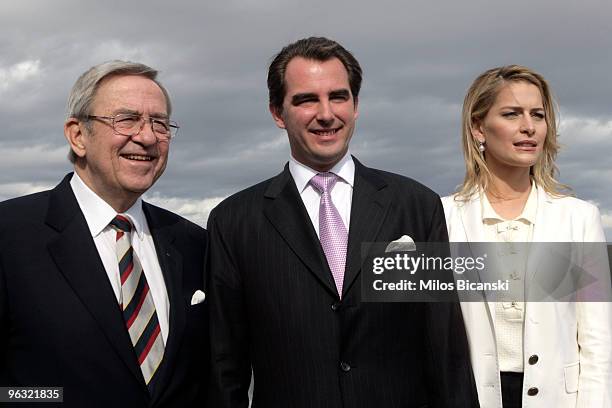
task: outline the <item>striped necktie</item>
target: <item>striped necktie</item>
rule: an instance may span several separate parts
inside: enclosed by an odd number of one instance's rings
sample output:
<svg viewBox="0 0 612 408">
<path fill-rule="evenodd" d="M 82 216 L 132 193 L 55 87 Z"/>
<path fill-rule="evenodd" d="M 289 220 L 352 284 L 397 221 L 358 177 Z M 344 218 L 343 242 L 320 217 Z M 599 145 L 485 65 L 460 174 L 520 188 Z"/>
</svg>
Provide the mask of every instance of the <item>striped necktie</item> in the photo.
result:
<svg viewBox="0 0 612 408">
<path fill-rule="evenodd" d="M 139 260 L 131 245 L 131 238 L 132 224 L 126 216 L 118 215 L 110 223 L 111 227 L 116 230 L 116 250 L 121 281 L 121 307 L 128 332 L 142 373 L 146 384 L 151 392 L 153 378 L 163 358 L 164 352 L 164 344 L 155 307 L 146 278 Z"/>
</svg>

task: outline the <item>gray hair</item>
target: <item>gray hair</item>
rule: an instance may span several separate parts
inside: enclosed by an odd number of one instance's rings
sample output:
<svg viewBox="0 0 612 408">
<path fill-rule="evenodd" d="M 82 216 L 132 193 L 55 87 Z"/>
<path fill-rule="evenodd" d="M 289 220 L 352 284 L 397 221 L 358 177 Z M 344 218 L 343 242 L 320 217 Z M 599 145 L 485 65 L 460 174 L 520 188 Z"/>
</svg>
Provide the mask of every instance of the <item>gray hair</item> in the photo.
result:
<svg viewBox="0 0 612 408">
<path fill-rule="evenodd" d="M 172 109 L 170 98 L 168 92 L 164 87 L 157 79 L 158 71 L 144 64 L 126 61 L 116 60 L 112 60 L 93 66 L 81 75 L 74 84 L 68 98 L 67 107 L 67 119 L 74 118 L 85 121 L 86 129 L 91 132 L 91 125 L 86 120 L 91 113 L 91 109 L 96 95 L 97 90 L 104 79 L 116 75 L 133 75 L 142 76 L 155 82 L 161 89 L 165 97 L 168 116 L 170 116 Z M 75 163 L 77 156 L 71 149 L 67 157 L 71 163 Z"/>
</svg>

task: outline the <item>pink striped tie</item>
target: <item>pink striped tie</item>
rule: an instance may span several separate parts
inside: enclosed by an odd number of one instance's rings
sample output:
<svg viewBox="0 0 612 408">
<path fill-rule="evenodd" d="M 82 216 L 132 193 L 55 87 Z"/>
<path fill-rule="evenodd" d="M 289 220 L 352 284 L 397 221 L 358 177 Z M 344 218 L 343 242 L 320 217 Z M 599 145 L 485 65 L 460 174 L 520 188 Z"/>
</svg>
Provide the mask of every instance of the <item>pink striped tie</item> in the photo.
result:
<svg viewBox="0 0 612 408">
<path fill-rule="evenodd" d="M 333 203 L 331 197 L 331 191 L 340 177 L 330 172 L 324 173 L 319 173 L 310 180 L 310 184 L 321 193 L 319 209 L 319 238 L 338 291 L 339 297 L 342 296 L 343 283 L 347 252 L 348 232 L 337 209 Z"/>
</svg>

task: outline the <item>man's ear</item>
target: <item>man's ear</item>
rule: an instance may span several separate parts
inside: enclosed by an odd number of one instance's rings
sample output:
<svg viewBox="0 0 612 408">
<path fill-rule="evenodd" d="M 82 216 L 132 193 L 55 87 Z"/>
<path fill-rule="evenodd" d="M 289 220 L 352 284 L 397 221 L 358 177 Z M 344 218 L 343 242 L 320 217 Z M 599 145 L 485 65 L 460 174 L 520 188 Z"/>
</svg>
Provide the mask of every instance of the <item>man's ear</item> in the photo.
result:
<svg viewBox="0 0 612 408">
<path fill-rule="evenodd" d="M 282 129 L 286 129 L 285 122 L 282 116 L 282 111 L 278 108 L 270 104 L 269 107 L 270 112 L 277 126 Z"/>
<path fill-rule="evenodd" d="M 75 118 L 70 117 L 65 123 L 64 128 L 64 134 L 70 146 L 72 151 L 76 154 L 77 157 L 85 157 L 86 153 L 86 147 L 84 139 L 83 127 L 85 126 L 82 122 Z"/>
</svg>

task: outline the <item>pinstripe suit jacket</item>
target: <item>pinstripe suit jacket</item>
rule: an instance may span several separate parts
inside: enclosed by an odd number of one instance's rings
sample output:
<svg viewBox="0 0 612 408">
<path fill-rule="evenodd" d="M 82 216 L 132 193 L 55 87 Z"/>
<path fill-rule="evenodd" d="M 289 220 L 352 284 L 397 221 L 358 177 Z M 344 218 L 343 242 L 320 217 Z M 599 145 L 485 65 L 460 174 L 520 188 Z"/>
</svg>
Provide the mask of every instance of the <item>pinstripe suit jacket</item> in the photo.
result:
<svg viewBox="0 0 612 408">
<path fill-rule="evenodd" d="M 478 406 L 459 304 L 383 303 L 361 303 L 360 256 L 361 242 L 391 241 L 408 234 L 417 242 L 448 240 L 442 207 L 438 195 L 414 181 L 394 174 L 367 168 L 356 161 L 347 262 L 342 298 L 340 299 L 320 244 L 287 166 L 278 176 L 240 192 L 222 202 L 209 217 L 210 246 L 211 342 L 217 402 L 214 407 L 248 407 L 247 393 L 252 368 L 254 376 L 253 407 L 380 408 L 411 407 L 470 407 Z"/>
</svg>

